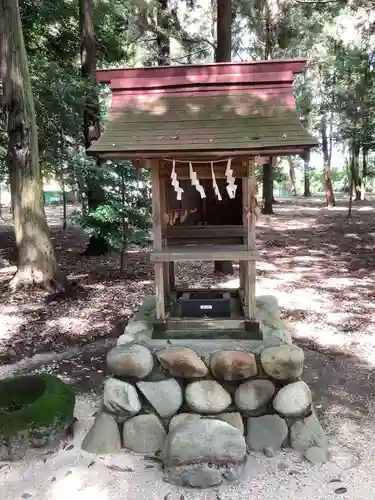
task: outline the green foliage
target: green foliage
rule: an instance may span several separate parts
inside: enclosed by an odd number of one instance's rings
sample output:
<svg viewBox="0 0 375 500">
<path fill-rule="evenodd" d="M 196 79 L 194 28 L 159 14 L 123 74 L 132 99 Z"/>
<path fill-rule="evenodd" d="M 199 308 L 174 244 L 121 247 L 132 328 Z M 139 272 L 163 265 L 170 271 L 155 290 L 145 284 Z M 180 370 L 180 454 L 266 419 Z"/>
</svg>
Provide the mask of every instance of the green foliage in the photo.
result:
<svg viewBox="0 0 375 500">
<path fill-rule="evenodd" d="M 149 188 L 149 174 L 147 170 L 134 168 L 130 162 L 109 162 L 99 167 L 92 159 L 82 156 L 72 158 L 72 162 L 76 164 L 75 173 L 82 183 L 88 178 L 96 177 L 96 182 L 104 187 L 106 198 L 103 203 L 94 209 L 75 214 L 74 219 L 90 236 L 100 236 L 105 238 L 111 248 L 116 251 L 120 251 L 132 245 L 147 245 L 150 241 L 151 204 Z"/>
<path fill-rule="evenodd" d="M 65 430 L 73 420 L 73 413 L 75 402 L 75 396 L 71 386 L 67 385 L 58 378 L 47 374 L 8 378 L 0 381 L 0 440 L 10 437 L 18 437 L 26 432 L 29 437 L 47 437 L 59 430 Z"/>
<path fill-rule="evenodd" d="M 331 175 L 333 190 L 336 192 L 345 192 L 348 186 L 347 173 L 345 169 L 334 168 L 331 169 Z M 313 171 L 310 175 L 311 187 L 314 192 L 320 193 L 324 193 L 324 188 L 323 171 Z"/>
<path fill-rule="evenodd" d="M 375 148 L 375 58 L 372 50 L 375 45 L 375 23 L 373 15 L 366 13 L 360 3 L 349 4 L 344 0 L 332 2 L 315 2 L 286 0 L 276 3 L 265 0 L 233 0 L 233 59 L 250 59 L 303 57 L 308 60 L 307 73 L 296 78 L 295 92 L 298 112 L 305 126 L 319 138 L 324 123 L 331 147 L 345 151 L 347 159 L 361 151 L 369 152 L 367 178 L 371 177 L 374 170 L 372 152 Z M 113 164 L 103 169 L 84 155 L 82 105 L 96 93 L 87 92 L 87 84 L 82 80 L 80 63 L 79 4 L 76 0 L 24 0 L 20 3 L 25 42 L 28 55 L 37 117 L 41 166 L 45 178 L 56 177 L 62 185 L 79 191 L 83 197 L 89 187 L 87 174 L 106 189 L 106 204 L 89 214 L 85 213 L 80 219 L 86 230 L 95 234 L 106 232 L 113 248 L 120 248 L 123 242 L 143 239 L 142 234 L 115 239 L 113 230 L 120 220 L 132 227 L 143 228 L 146 217 L 141 203 L 130 193 L 126 192 L 127 208 L 121 208 L 119 190 L 121 175 L 111 175 L 118 167 Z M 164 34 L 171 39 L 171 64 L 212 62 L 215 44 L 215 3 L 192 0 L 169 0 L 166 14 L 167 22 L 161 26 L 157 14 L 161 4 L 158 0 L 97 0 L 94 5 L 94 19 L 97 67 L 103 68 L 117 66 L 156 65 L 158 53 L 157 37 Z M 5 125 L 0 112 L 0 179 L 6 179 L 6 148 Z M 101 105 L 101 116 L 105 120 L 110 96 L 107 87 L 97 86 Z M 285 172 L 277 165 L 274 172 L 275 183 L 285 183 Z M 314 185 L 324 184 L 320 170 L 311 173 Z M 333 169 L 332 174 L 334 185 L 343 186 Z M 363 162 L 356 157 L 355 167 L 363 170 Z M 136 221 L 136 210 L 141 210 L 140 221 Z M 340 176 L 345 178 L 347 169 L 341 168 Z M 150 211 L 146 202 L 145 212 Z"/>
</svg>

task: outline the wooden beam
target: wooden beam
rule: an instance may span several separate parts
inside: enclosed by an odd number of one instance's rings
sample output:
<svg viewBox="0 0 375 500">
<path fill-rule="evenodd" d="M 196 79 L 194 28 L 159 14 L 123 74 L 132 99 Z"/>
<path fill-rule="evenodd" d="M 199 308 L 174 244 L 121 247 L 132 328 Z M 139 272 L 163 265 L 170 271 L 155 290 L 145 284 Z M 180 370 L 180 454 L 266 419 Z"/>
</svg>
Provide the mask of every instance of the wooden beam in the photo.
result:
<svg viewBox="0 0 375 500">
<path fill-rule="evenodd" d="M 202 164 L 193 162 L 194 170 L 197 174 L 199 179 L 212 179 L 211 167 L 211 163 Z M 177 163 L 176 167 L 177 179 L 190 179 L 189 167 L 189 163 Z M 244 178 L 247 174 L 247 167 L 241 161 L 233 162 L 232 163 L 232 168 L 234 171 L 234 176 L 237 178 Z M 215 177 L 218 179 L 226 179 L 225 171 L 226 169 L 226 160 L 221 163 L 214 163 L 214 167 Z M 164 162 L 160 172 L 161 178 L 170 179 L 172 168 L 171 162 Z"/>
<path fill-rule="evenodd" d="M 153 245 L 154 251 L 162 251 L 163 247 L 162 226 L 162 217 L 163 215 L 161 199 L 161 190 L 159 168 L 159 160 L 154 160 L 149 162 L 149 167 L 151 168 L 152 196 L 152 209 L 153 231 Z M 155 277 L 156 299 L 156 315 L 158 320 L 164 320 L 165 316 L 165 302 L 164 279 L 164 268 L 163 263 L 155 263 Z"/>
<path fill-rule="evenodd" d="M 87 150 L 87 154 L 91 156 L 98 156 L 103 159 L 114 160 L 122 160 L 126 159 L 135 163 L 139 160 L 143 160 L 150 161 L 150 158 L 157 158 L 161 160 L 167 158 L 171 160 L 177 158 L 190 161 L 194 161 L 194 159 L 215 160 L 227 159 L 228 157 L 247 158 L 249 155 L 267 157 L 272 156 L 286 156 L 302 154 L 317 144 L 303 144 L 287 147 L 269 147 L 254 149 L 239 150 L 237 149 L 226 150 L 210 149 L 202 151 L 192 150 L 177 150 L 173 151 L 169 149 L 165 151 L 155 149 L 146 151 L 123 150 L 113 151 L 110 145 L 103 145 L 101 149 L 93 147 Z"/>
<path fill-rule="evenodd" d="M 185 330 L 189 331 L 194 330 L 200 330 L 203 339 L 204 337 L 204 332 L 208 330 L 245 330 L 245 318 L 184 318 L 169 317 L 168 322 L 168 329 L 175 330 Z"/>
<path fill-rule="evenodd" d="M 181 247 L 175 246 L 166 247 L 161 250 L 153 250 L 150 256 L 151 262 L 164 262 L 203 261 L 219 261 L 236 260 L 243 261 L 260 260 L 260 254 L 255 251 L 251 251 L 247 249 L 242 245 L 229 245 L 225 246 L 207 245 L 202 245 L 192 246 L 186 245 Z"/>
<path fill-rule="evenodd" d="M 209 238 L 232 237 L 244 237 L 244 230 L 243 225 L 215 225 L 195 226 L 183 225 L 179 226 L 167 226 L 165 232 L 165 238 L 188 238 L 186 239 L 194 238 Z"/>
</svg>

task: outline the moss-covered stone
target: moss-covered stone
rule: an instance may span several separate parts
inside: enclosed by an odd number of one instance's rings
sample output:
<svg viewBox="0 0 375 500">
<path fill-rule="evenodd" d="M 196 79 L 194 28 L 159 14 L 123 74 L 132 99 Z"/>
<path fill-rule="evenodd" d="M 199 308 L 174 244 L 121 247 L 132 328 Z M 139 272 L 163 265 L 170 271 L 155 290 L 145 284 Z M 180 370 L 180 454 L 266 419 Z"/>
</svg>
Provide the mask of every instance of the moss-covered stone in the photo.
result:
<svg viewBox="0 0 375 500">
<path fill-rule="evenodd" d="M 56 435 L 66 429 L 72 423 L 75 401 L 75 397 L 72 387 L 66 384 L 56 377 L 48 374 L 14 377 L 0 380 L 0 440 L 2 445 L 10 439 L 25 438 L 31 441 L 35 439 L 39 440 L 52 435 Z"/>
</svg>

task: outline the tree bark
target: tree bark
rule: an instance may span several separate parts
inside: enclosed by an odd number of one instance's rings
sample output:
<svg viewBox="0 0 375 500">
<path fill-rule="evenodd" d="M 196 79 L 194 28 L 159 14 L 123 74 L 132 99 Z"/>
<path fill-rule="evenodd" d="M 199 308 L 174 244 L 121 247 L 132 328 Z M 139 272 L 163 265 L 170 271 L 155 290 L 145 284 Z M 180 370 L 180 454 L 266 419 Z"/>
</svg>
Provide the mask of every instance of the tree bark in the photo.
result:
<svg viewBox="0 0 375 500">
<path fill-rule="evenodd" d="M 292 158 L 290 157 L 288 157 L 289 169 L 289 173 L 291 188 L 291 196 L 297 196 L 296 178 L 295 169 Z"/>
<path fill-rule="evenodd" d="M 366 196 L 367 181 L 368 175 L 368 150 L 367 146 L 363 146 L 362 151 L 362 173 L 361 194 L 361 200 L 365 200 Z"/>
<path fill-rule="evenodd" d="M 215 55 L 215 62 L 226 62 L 231 61 L 232 43 L 232 0 L 217 0 L 216 32 L 217 37 Z M 231 261 L 214 261 L 214 268 L 215 272 L 227 275 L 233 274 L 233 265 Z"/>
<path fill-rule="evenodd" d="M 18 0 L 0 0 L 0 71 L 3 87 L 3 103 L 7 120 L 8 148 L 8 161 L 16 244 L 18 255 L 18 269 L 10 284 L 13 289 L 23 286 L 40 286 L 47 289 L 64 290 L 65 280 L 59 270 L 44 211 L 42 182 L 40 170 L 36 118 L 27 58 L 24 41 Z"/>
<path fill-rule="evenodd" d="M 170 65 L 170 48 L 169 25 L 169 17 L 168 0 L 158 0 L 157 17 L 157 23 L 160 30 L 157 35 L 157 41 L 156 39 L 158 56 L 157 62 L 158 66 L 165 66 Z"/>
<path fill-rule="evenodd" d="M 0 181 L 0 219 L 3 220 L 4 220 L 2 214 L 2 185 Z"/>
<path fill-rule="evenodd" d="M 328 207 L 335 207 L 335 201 L 332 184 L 331 175 L 331 168 L 329 154 L 327 135 L 327 130 L 326 121 L 323 119 L 321 126 L 322 145 L 323 157 L 324 181 L 325 189 L 326 203 Z"/>
<path fill-rule="evenodd" d="M 231 35 L 232 25 L 232 0 L 217 0 L 217 27 L 216 31 L 217 35 L 217 39 L 215 55 L 215 62 L 224 62 L 231 61 L 232 41 Z"/>
<path fill-rule="evenodd" d="M 352 168 L 350 163 L 350 167 L 348 170 L 348 179 L 349 197 L 348 208 L 347 219 L 350 219 L 352 216 L 353 195 L 353 181 Z"/>
<path fill-rule="evenodd" d="M 359 201 L 361 198 L 361 181 L 359 169 L 359 159 L 360 149 L 354 140 L 353 142 L 351 151 L 350 168 L 351 170 L 352 188 L 354 191 L 355 201 Z"/>
<path fill-rule="evenodd" d="M 271 215 L 274 213 L 273 210 L 273 160 L 271 157 L 263 166 L 263 183 L 262 181 L 263 190 L 262 194 L 263 200 L 263 206 L 262 213 L 267 215 Z"/>
<path fill-rule="evenodd" d="M 273 215 L 273 204 L 277 202 L 274 198 L 273 189 L 274 185 L 273 180 L 273 169 L 275 161 L 273 157 L 269 157 L 268 161 L 263 165 L 262 174 L 263 172 L 262 190 L 263 206 L 262 213 L 268 215 Z M 272 54 L 274 46 L 273 33 L 273 17 L 270 4 L 266 3 L 264 17 L 264 32 L 265 36 L 264 45 L 264 59 L 268 60 L 272 59 Z"/>
<path fill-rule="evenodd" d="M 81 44 L 81 74 L 86 83 L 86 97 L 83 110 L 83 127 L 84 143 L 86 150 L 90 147 L 93 141 L 96 141 L 100 135 L 100 109 L 95 80 L 96 62 L 96 50 L 95 35 L 93 15 L 93 0 L 80 0 L 80 22 Z M 87 188 L 86 192 L 88 209 L 90 211 L 95 211 L 99 206 L 104 204 L 106 200 L 105 191 L 97 180 L 88 175 L 86 180 Z M 109 252 L 109 246 L 105 238 L 100 235 L 95 235 L 90 238 L 89 244 L 83 254 L 84 256 L 103 255 Z"/>
<path fill-rule="evenodd" d="M 310 170 L 308 161 L 305 161 L 304 164 L 304 192 L 303 196 L 306 197 L 311 197 L 310 182 Z"/>
</svg>

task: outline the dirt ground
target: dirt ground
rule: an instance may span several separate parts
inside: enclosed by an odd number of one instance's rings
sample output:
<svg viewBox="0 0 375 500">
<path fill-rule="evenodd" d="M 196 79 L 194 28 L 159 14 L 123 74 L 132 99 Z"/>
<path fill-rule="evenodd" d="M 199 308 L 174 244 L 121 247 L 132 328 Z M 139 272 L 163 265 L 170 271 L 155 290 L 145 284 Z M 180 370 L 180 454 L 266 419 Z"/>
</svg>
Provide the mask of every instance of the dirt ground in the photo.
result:
<svg viewBox="0 0 375 500">
<path fill-rule="evenodd" d="M 337 209 L 327 210 L 319 199 L 304 200 L 298 199 L 279 202 L 272 217 L 261 216 L 257 229 L 257 243 L 263 259 L 258 265 L 258 294 L 272 294 L 277 296 L 286 322 L 294 337 L 294 342 L 304 348 L 306 360 L 304 379 L 312 389 L 317 410 L 336 452 L 333 462 L 318 470 L 299 463 L 281 471 L 281 466 L 289 458 L 276 456 L 274 464 L 262 462 L 255 480 L 245 485 L 239 493 L 229 490 L 222 498 L 244 498 L 250 491 L 255 500 L 274 498 L 273 492 L 281 499 L 329 499 L 340 495 L 351 500 L 364 500 L 375 487 L 373 472 L 371 468 L 375 417 L 374 385 L 375 347 L 374 295 L 375 271 L 374 245 L 375 240 L 374 201 L 355 204 L 352 220 L 346 221 L 346 200 L 339 201 Z M 61 267 L 69 277 L 79 285 L 77 293 L 69 299 L 54 301 L 44 292 L 20 292 L 12 296 L 7 289 L 7 283 L 15 270 L 12 229 L 8 220 L 0 224 L 0 378 L 12 373 L 33 372 L 48 372 L 57 374 L 74 385 L 79 396 L 78 407 L 89 398 L 97 404 L 106 370 L 105 355 L 123 330 L 128 317 L 139 307 L 144 295 L 153 293 L 153 271 L 146 252 L 134 250 L 128 253 L 124 275 L 119 275 L 119 258 L 115 256 L 88 259 L 80 256 L 86 242 L 84 235 L 74 226 L 62 231 L 60 209 L 54 208 L 47 211 Z M 148 477 L 141 463 L 132 479 L 108 477 L 108 488 L 118 491 L 107 497 L 99 487 L 103 499 L 122 497 L 124 485 L 131 484 L 129 500 L 144 498 L 170 498 L 170 494 L 158 477 Z M 233 276 L 214 276 L 212 264 L 198 263 L 178 266 L 176 275 L 181 284 L 195 286 L 215 285 L 231 287 L 238 285 L 238 267 Z M 15 484 L 4 476 L 5 496 L 13 499 L 20 488 L 41 484 L 45 474 L 41 471 L 34 477 L 37 462 L 28 470 L 21 464 L 20 469 L 8 470 Z M 88 475 L 94 462 L 76 449 L 76 456 L 52 463 L 50 475 L 72 473 L 60 467 L 76 467 L 76 471 Z M 74 487 L 79 493 L 71 498 L 93 498 L 93 479 L 89 476 L 87 489 Z M 65 498 L 65 485 L 58 495 L 48 492 L 44 498 Z M 93 413 L 85 408 L 78 417 L 83 422 Z M 191 494 L 176 492 L 172 498 L 198 498 Z M 214 491 L 211 496 L 198 496 L 203 499 L 219 498 Z M 144 487 L 146 475 L 153 486 Z M 82 472 L 76 464 L 79 460 L 84 462 Z M 106 477 L 105 466 L 99 477 Z M 122 460 L 131 460 L 125 454 Z M 43 485 L 45 491 L 52 487 Z"/>
<path fill-rule="evenodd" d="M 297 343 L 306 349 L 306 379 L 318 394 L 321 413 L 332 410 L 332 403 L 345 407 L 346 411 L 368 415 L 368 400 L 373 390 L 375 351 L 374 295 L 375 271 L 374 245 L 375 241 L 374 201 L 356 203 L 351 221 L 346 220 L 346 200 L 341 200 L 336 209 L 325 209 L 320 199 L 288 199 L 275 204 L 275 215 L 271 217 L 262 216 L 257 226 L 257 243 L 263 259 L 258 265 L 258 293 L 272 293 L 278 297 L 284 317 Z M 144 295 L 153 293 L 153 272 L 147 252 L 134 250 L 127 254 L 125 272 L 120 276 L 118 255 L 90 259 L 80 256 L 87 239 L 76 227 L 61 229 L 61 208 L 46 209 L 60 263 L 65 273 L 80 286 L 76 294 L 68 299 L 54 301 L 44 292 L 20 292 L 12 296 L 7 289 L 7 282 L 15 271 L 12 228 L 9 220 L 0 224 L 0 375 L 13 367 L 57 373 L 75 385 L 79 391 L 99 390 L 106 371 L 104 355 L 122 332 L 128 318 L 139 306 Z M 238 282 L 238 267 L 232 277 L 214 276 L 212 264 L 198 263 L 178 266 L 176 275 L 181 284 L 195 286 L 215 285 L 235 286 Z M 60 354 L 63 359 L 57 360 L 54 353 Z M 38 364 L 28 362 L 39 359 Z"/>
</svg>

